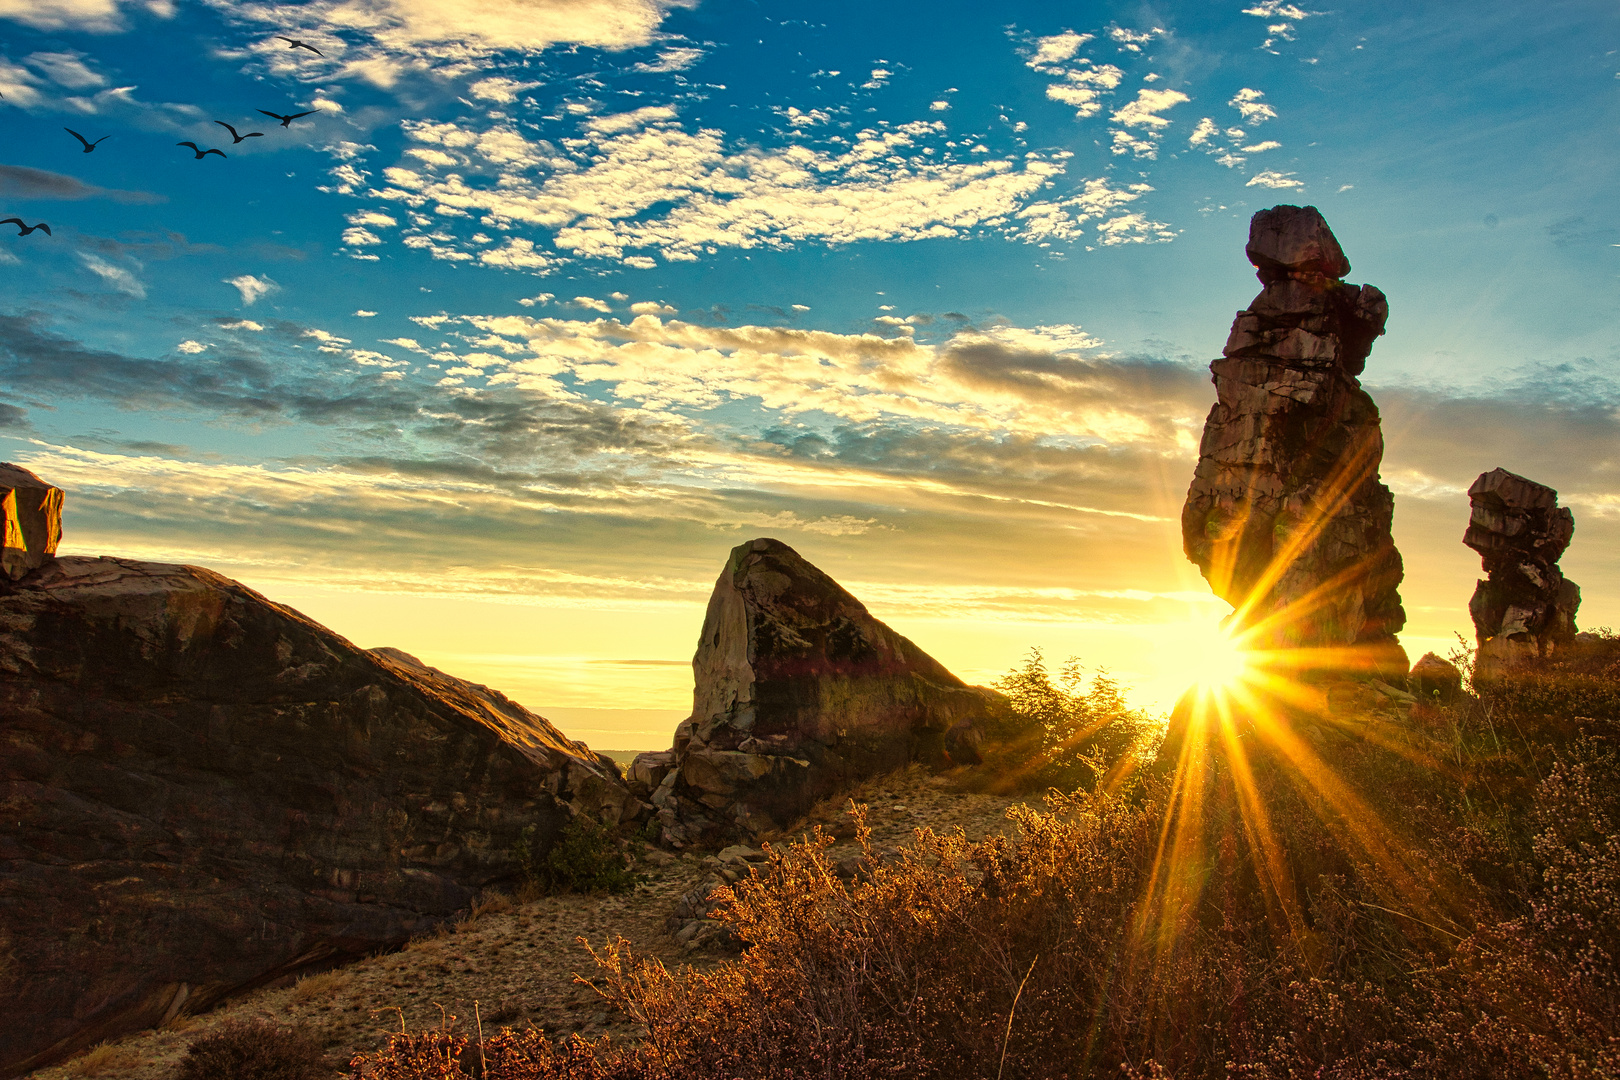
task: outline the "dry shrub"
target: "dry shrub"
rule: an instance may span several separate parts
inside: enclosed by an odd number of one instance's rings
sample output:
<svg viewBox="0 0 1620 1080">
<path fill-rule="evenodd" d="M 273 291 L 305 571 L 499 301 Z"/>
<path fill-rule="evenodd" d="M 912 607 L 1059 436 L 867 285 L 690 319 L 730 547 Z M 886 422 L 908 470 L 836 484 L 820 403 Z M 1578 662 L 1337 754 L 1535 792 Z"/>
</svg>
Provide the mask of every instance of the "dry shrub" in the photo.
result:
<svg viewBox="0 0 1620 1080">
<path fill-rule="evenodd" d="M 262 1021 L 230 1021 L 192 1043 L 177 1069 L 176 1080 L 325 1080 L 331 1071 L 318 1045 L 303 1032 Z"/>
<path fill-rule="evenodd" d="M 317 1001 L 329 1001 L 347 989 L 353 982 L 352 972 L 342 971 L 329 971 L 303 977 L 294 986 L 291 993 L 291 1001 L 296 1004 L 304 1004 Z"/>
<path fill-rule="evenodd" d="M 73 1075 L 92 1077 L 121 1073 L 140 1064 L 141 1057 L 130 1048 L 102 1042 L 66 1064 L 66 1069 Z"/>
<path fill-rule="evenodd" d="M 898 859 L 885 861 L 857 822 L 869 872 L 848 883 L 834 872 L 825 835 L 773 852 L 762 874 L 719 892 L 723 917 L 748 947 L 740 958 L 705 972 L 672 973 L 615 942 L 598 954 L 597 990 L 647 1032 L 632 1045 L 504 1032 L 479 1046 L 451 1030 L 400 1036 L 385 1054 L 356 1061 L 357 1074 L 388 1080 L 475 1075 L 497 1080 L 802 1080 L 807 1078 L 1130 1077 L 1374 1078 L 1601 1077 L 1620 1075 L 1620 837 L 1620 727 L 1597 719 L 1523 728 L 1521 749 L 1494 739 L 1470 701 L 1358 742 L 1342 737 L 1313 752 L 1292 727 L 1237 719 L 1186 759 L 1197 766 L 1148 769 L 1121 786 L 1052 796 L 1047 812 L 1014 808 L 1015 835 L 976 842 L 920 829 Z"/>
</svg>

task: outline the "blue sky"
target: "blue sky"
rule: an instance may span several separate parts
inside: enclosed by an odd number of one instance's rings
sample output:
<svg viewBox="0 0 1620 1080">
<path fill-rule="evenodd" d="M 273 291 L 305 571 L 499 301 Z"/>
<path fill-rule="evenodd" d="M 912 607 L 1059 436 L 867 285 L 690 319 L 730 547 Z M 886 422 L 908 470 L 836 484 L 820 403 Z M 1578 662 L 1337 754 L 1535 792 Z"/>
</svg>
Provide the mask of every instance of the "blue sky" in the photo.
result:
<svg viewBox="0 0 1620 1080">
<path fill-rule="evenodd" d="M 689 699 L 689 659 L 707 592 L 729 546 L 760 534 L 784 538 L 969 679 L 990 680 L 1032 645 L 1114 669 L 1153 702 L 1173 693 L 1177 653 L 1223 608 L 1181 557 L 1175 523 L 1212 393 L 1205 366 L 1258 286 L 1241 254 L 1249 214 L 1279 201 L 1316 204 L 1393 313 L 1363 378 L 1383 410 L 1413 657 L 1462 629 L 1478 562 L 1460 543 L 1472 477 L 1499 465 L 1558 487 L 1578 521 L 1565 569 L 1584 588 L 1583 626 L 1620 620 L 1616 460 L 1620 14 L 1609 4 L 1363 4 L 1331 10 L 1265 0 L 1219 4 L 764 4 L 700 0 L 315 0 L 311 2 L 0 0 L 0 209 L 54 230 L 0 241 L 0 454 L 68 488 L 67 550 L 205 563 L 305 610 L 365 645 L 392 644 L 506 690 L 600 745 L 655 746 Z M 63 127 L 106 140 L 88 155 Z M 256 110 L 307 115 L 284 128 Z M 194 159 L 182 139 L 229 155 Z"/>
</svg>

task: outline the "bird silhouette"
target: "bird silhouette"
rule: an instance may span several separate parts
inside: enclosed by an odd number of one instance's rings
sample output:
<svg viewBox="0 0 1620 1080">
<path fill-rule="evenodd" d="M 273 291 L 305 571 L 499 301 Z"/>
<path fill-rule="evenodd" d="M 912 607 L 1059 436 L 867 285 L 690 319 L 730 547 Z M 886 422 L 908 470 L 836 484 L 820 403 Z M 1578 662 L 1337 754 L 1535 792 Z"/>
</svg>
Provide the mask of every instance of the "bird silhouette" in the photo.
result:
<svg viewBox="0 0 1620 1080">
<path fill-rule="evenodd" d="M 189 147 L 194 151 L 196 160 L 200 160 L 208 154 L 217 154 L 223 158 L 227 156 L 223 151 L 212 148 L 205 150 L 201 149 L 193 142 L 187 141 L 177 142 L 177 145 Z"/>
<path fill-rule="evenodd" d="M 77 132 L 64 127 L 63 129 L 80 141 L 84 148 L 83 152 L 87 154 L 94 151 L 98 144 L 111 136 L 105 136 L 93 142 L 87 140 L 84 136 Z"/>
<path fill-rule="evenodd" d="M 17 224 L 19 228 L 19 236 L 25 236 L 37 230 L 44 231 L 48 236 L 53 234 L 48 224 L 42 222 L 32 226 L 27 226 L 21 218 L 13 217 L 4 219 L 0 219 L 0 224 L 13 223 Z"/>
<path fill-rule="evenodd" d="M 287 115 L 277 114 L 263 109 L 257 110 L 262 114 L 279 120 L 282 127 L 289 127 L 291 121 L 298 118 L 312 114 L 313 110 Z"/>
<path fill-rule="evenodd" d="M 233 138 L 233 145 L 241 142 L 248 138 L 262 136 L 264 133 L 256 132 L 250 132 L 244 135 L 239 135 L 236 129 L 228 123 L 216 120 L 215 123 L 226 128 L 231 134 Z"/>
<path fill-rule="evenodd" d="M 281 40 L 289 42 L 289 49 L 304 48 L 321 56 L 325 56 L 319 50 L 305 42 L 283 36 L 275 35 Z"/>
</svg>

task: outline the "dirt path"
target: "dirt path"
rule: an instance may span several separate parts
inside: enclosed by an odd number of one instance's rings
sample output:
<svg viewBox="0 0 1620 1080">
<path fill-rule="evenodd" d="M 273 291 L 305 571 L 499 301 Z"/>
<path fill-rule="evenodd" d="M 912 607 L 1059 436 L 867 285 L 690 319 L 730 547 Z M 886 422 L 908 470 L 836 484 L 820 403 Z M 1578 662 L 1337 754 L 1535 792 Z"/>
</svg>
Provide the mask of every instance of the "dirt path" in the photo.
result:
<svg viewBox="0 0 1620 1080">
<path fill-rule="evenodd" d="M 300 1027 L 325 1047 L 334 1067 L 345 1066 L 354 1054 L 375 1049 L 403 1022 L 414 1029 L 438 1024 L 442 1009 L 471 1025 L 476 999 L 487 1033 L 502 1026 L 538 1026 L 556 1038 L 573 1033 L 634 1037 L 638 1032 L 606 1010 L 593 991 L 575 982 L 575 974 L 592 975 L 595 967 L 577 938 L 599 947 L 617 935 L 627 938 L 638 953 L 662 960 L 668 967 L 707 967 L 726 959 L 702 945 L 680 944 L 664 925 L 680 897 L 710 880 L 720 867 L 712 855 L 687 853 L 671 858 L 648 851 L 639 869 L 651 879 L 622 896 L 556 896 L 517 906 L 499 898 L 474 916 L 396 951 L 306 978 L 292 986 L 255 992 L 198 1017 L 180 1017 L 166 1029 L 138 1034 L 31 1075 L 39 1080 L 102 1075 L 138 1080 L 167 1079 L 191 1042 L 227 1020 L 260 1018 Z M 1006 808 L 1020 799 L 957 791 L 950 780 L 913 768 L 867 782 L 814 810 L 807 820 L 849 834 L 843 809 L 850 799 L 867 805 L 875 845 L 884 848 L 901 846 L 920 825 L 942 830 L 960 826 L 972 840 L 1006 827 Z M 854 853 L 853 842 L 844 838 L 832 852 L 835 859 Z"/>
</svg>

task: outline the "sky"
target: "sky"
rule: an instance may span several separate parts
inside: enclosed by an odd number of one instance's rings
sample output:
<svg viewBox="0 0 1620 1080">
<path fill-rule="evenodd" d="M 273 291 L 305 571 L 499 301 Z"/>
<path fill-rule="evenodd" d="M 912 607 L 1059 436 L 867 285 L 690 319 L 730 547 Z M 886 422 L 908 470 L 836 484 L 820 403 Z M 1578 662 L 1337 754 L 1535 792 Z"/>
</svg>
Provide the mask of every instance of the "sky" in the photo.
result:
<svg viewBox="0 0 1620 1080">
<path fill-rule="evenodd" d="M 1609 3 L 1360 3 L 1327 10 L 1275 0 L 1142 4 L 665 0 L 0 0 L 0 214 L 52 227 L 23 237 L 0 225 L 0 454 L 67 490 L 62 551 L 208 565 L 368 646 L 391 645 L 509 694 L 600 749 L 661 749 L 691 704 L 691 660 L 707 597 L 731 546 L 761 535 L 781 538 L 969 682 L 990 683 L 1036 648 L 1118 677 L 1144 707 L 1167 708 L 1213 623 L 1228 611 L 1181 555 L 1178 519 L 1213 393 L 1207 366 L 1259 286 L 1242 254 L 1250 214 L 1277 203 L 1315 204 L 1392 312 L 1362 379 L 1382 410 L 1411 656 L 1455 648 L 1480 563 L 1461 543 L 1472 479 L 1499 466 L 1555 487 L 1577 520 L 1564 571 L 1584 589 L 1580 626 L 1620 625 L 1620 9 Z"/>
</svg>

